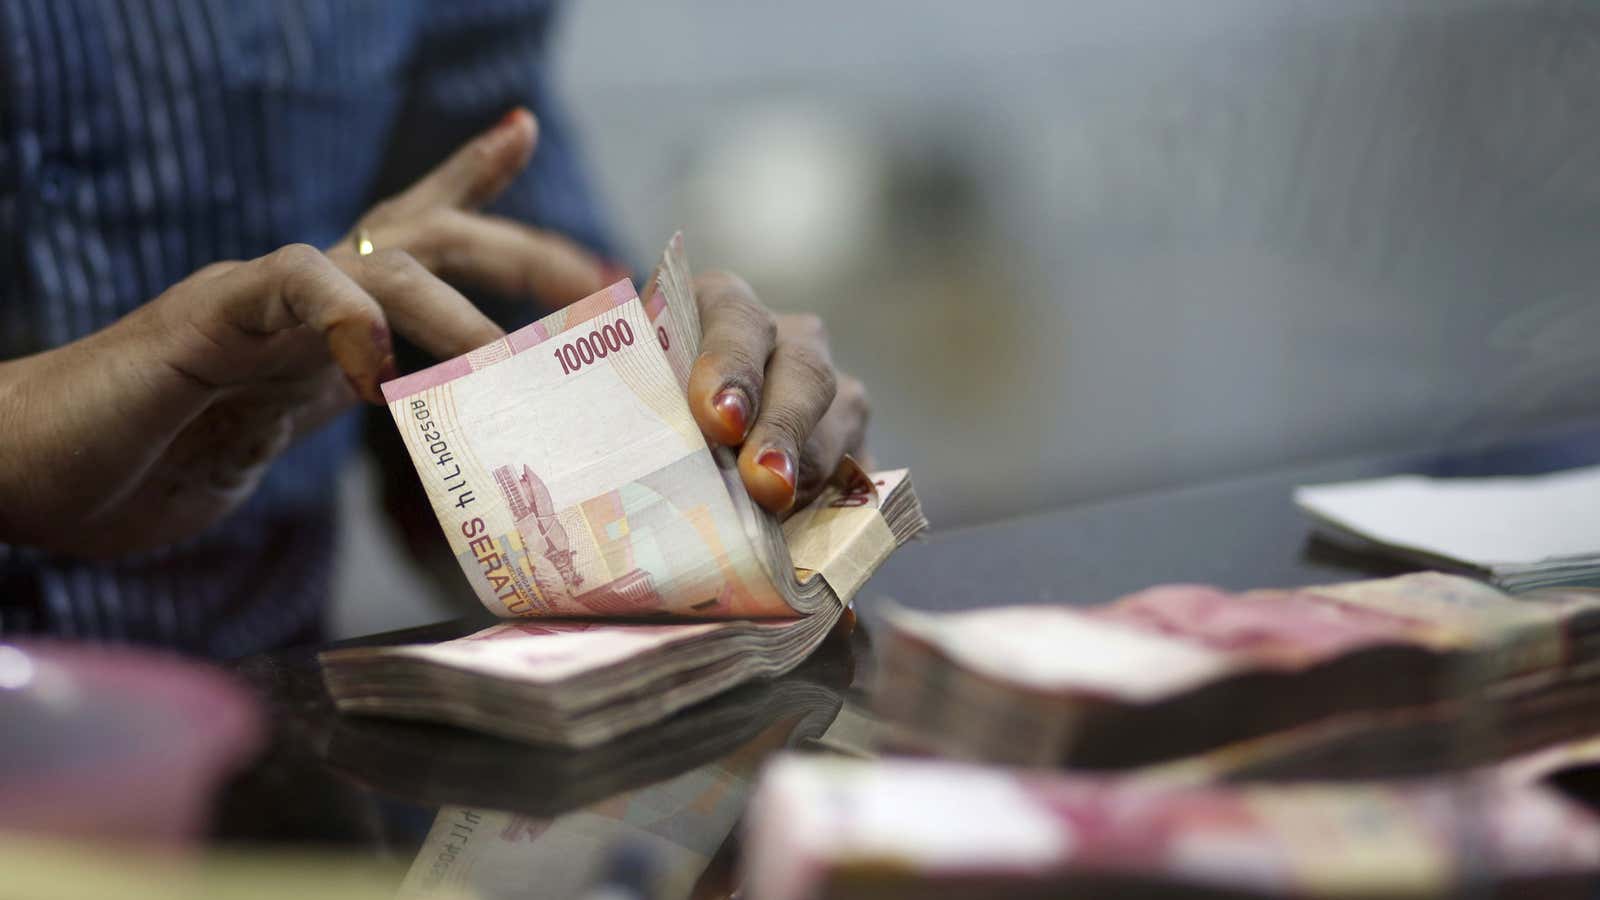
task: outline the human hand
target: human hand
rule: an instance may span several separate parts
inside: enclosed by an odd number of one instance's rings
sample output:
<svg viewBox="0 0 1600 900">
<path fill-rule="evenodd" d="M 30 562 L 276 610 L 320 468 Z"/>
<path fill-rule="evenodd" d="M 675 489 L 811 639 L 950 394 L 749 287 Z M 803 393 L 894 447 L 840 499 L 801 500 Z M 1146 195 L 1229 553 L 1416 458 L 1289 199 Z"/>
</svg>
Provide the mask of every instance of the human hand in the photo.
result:
<svg viewBox="0 0 1600 900">
<path fill-rule="evenodd" d="M 558 308 L 593 293 L 626 274 L 600 260 L 564 236 L 511 219 L 482 212 L 528 166 L 537 142 L 537 124 L 530 112 L 521 108 L 512 110 L 499 123 L 461 146 L 453 155 L 401 193 L 372 207 L 342 241 L 327 250 L 328 256 L 354 281 L 373 292 L 418 267 L 461 289 L 479 291 L 515 300 L 533 300 L 547 308 Z"/>
<path fill-rule="evenodd" d="M 502 332 L 458 292 L 419 266 L 389 268 L 369 278 L 370 294 L 313 247 L 292 245 L 255 260 L 210 265 L 102 331 L 50 351 L 0 363 L 0 423 L 7 435 L 7 452 L 0 464 L 0 541 L 82 556 L 106 557 L 149 549 L 197 535 L 250 496 L 271 463 L 296 437 L 362 398 L 381 403 L 379 382 L 394 375 L 390 327 L 438 356 L 456 356 L 497 338 Z"/>
<path fill-rule="evenodd" d="M 690 407 L 708 441 L 739 448 L 739 471 L 752 497 L 769 510 L 783 514 L 812 500 L 826 484 L 845 454 L 862 457 L 869 411 L 866 391 L 858 379 L 838 373 L 833 366 L 825 328 L 815 315 L 777 315 L 762 305 L 746 281 L 726 272 L 710 272 L 697 277 L 695 285 L 703 329 L 701 352 L 690 373 L 689 392 Z"/>
<path fill-rule="evenodd" d="M 845 453 L 861 454 L 867 417 L 867 399 L 859 380 L 834 372 L 823 327 L 815 316 L 777 316 L 764 307 L 745 281 L 726 273 L 709 273 L 696 280 L 704 333 L 703 350 L 690 383 L 690 405 L 708 441 L 742 448 L 740 470 L 749 491 L 762 505 L 779 513 L 810 500 L 819 492 Z M 536 145 L 537 124 L 530 114 L 520 108 L 468 143 L 408 190 L 372 209 L 353 232 L 328 253 L 352 278 L 375 293 L 386 289 L 393 272 L 422 268 L 455 284 L 515 297 L 535 297 L 554 307 L 586 296 L 621 276 L 561 236 L 476 211 L 499 195 L 526 166 Z M 363 236 L 374 250 L 370 255 L 360 255 Z"/>
</svg>

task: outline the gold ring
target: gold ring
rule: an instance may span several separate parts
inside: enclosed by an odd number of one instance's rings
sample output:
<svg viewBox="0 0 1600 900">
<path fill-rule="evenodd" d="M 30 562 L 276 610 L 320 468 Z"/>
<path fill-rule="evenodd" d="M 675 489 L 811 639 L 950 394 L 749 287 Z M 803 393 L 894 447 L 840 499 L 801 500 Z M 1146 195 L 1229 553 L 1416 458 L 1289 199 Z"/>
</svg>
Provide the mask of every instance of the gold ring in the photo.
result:
<svg viewBox="0 0 1600 900">
<path fill-rule="evenodd" d="M 354 237 L 355 249 L 358 255 L 362 256 L 371 255 L 374 251 L 374 246 L 367 231 L 363 228 L 357 227 Z"/>
</svg>

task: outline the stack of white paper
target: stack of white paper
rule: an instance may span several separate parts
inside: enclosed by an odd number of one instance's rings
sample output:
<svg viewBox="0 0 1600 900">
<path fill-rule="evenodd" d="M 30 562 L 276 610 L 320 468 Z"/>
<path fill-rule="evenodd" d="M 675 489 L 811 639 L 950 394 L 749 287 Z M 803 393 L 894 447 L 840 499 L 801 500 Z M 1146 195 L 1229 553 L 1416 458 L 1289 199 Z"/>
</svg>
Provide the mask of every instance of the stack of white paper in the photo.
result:
<svg viewBox="0 0 1600 900">
<path fill-rule="evenodd" d="M 1554 585 L 1600 585 L 1600 465 L 1537 476 L 1435 479 L 1418 476 L 1399 476 L 1366 481 L 1302 487 L 1295 491 L 1295 502 L 1336 539 L 1353 540 L 1432 565 L 1445 565 L 1483 573 L 1508 591 L 1522 591 Z"/>
</svg>

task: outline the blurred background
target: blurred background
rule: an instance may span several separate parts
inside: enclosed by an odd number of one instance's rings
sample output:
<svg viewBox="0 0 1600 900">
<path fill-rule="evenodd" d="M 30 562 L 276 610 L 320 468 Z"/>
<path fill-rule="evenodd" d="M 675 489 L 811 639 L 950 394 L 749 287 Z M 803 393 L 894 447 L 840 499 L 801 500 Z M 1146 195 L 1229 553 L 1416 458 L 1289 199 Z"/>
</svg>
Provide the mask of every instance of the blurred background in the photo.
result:
<svg viewBox="0 0 1600 900">
<path fill-rule="evenodd" d="M 865 380 L 874 398 L 873 452 L 881 463 L 912 468 L 931 519 L 944 529 L 1055 506 L 1370 451 L 1494 441 L 1541 424 L 1600 412 L 1600 6 L 1583 2 L 1315 0 L 889 2 L 885 1 L 586 0 L 569 5 L 558 42 L 559 77 L 620 235 L 636 266 L 647 267 L 675 227 L 683 227 L 695 265 L 740 271 L 775 308 L 816 311 L 830 323 L 837 363 Z M 349 528 L 335 632 L 373 630 L 357 594 L 383 596 L 385 628 L 407 607 L 419 622 L 437 617 L 435 602 L 395 560 L 376 529 Z M 347 480 L 347 516 L 373 519 L 368 469 Z"/>
</svg>

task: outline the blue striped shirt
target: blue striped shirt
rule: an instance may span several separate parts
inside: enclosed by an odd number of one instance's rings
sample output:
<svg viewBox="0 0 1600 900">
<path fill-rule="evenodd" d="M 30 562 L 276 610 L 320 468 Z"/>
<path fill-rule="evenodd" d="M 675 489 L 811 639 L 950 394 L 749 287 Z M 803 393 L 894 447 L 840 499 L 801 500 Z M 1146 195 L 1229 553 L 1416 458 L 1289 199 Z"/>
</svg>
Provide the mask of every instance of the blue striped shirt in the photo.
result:
<svg viewBox="0 0 1600 900">
<path fill-rule="evenodd" d="M 561 231 L 594 248 L 604 248 L 602 229 L 560 110 L 551 97 L 546 59 L 553 9 L 543 0 L 0 0 L 0 359 L 47 350 L 101 329 L 210 261 L 255 257 L 290 242 L 330 245 L 374 202 L 402 188 L 515 104 L 528 105 L 541 119 L 541 140 L 531 168 L 496 205 L 496 211 Z M 359 423 L 353 414 L 295 445 L 275 464 L 252 500 L 197 539 L 139 557 L 96 564 L 0 543 L 0 635 L 45 631 L 65 636 L 156 643 L 217 657 L 238 655 L 313 635 L 329 590 L 336 474 L 355 446 Z"/>
</svg>

